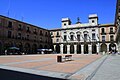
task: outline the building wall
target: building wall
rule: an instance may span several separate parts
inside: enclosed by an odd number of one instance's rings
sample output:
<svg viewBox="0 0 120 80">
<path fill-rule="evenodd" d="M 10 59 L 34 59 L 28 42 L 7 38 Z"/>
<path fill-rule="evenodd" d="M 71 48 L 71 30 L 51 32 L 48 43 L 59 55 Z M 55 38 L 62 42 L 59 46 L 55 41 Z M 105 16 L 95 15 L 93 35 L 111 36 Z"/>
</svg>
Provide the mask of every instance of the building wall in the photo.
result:
<svg viewBox="0 0 120 80">
<path fill-rule="evenodd" d="M 118 52 L 120 52 L 120 0 L 117 0 L 116 5 L 116 9 L 115 20 L 116 32 L 116 40 L 118 47 Z"/>
<path fill-rule="evenodd" d="M 114 24 L 104 24 L 98 25 L 98 19 L 97 15 L 89 15 L 89 22 L 87 23 L 81 23 L 78 18 L 78 22 L 75 24 L 71 24 L 71 20 L 68 18 L 63 18 L 62 21 L 62 28 L 60 29 L 55 29 L 51 30 L 51 33 L 55 33 L 51 35 L 54 36 L 52 37 L 54 46 L 54 50 L 58 53 L 65 54 L 93 54 L 103 52 L 115 51 L 119 49 L 117 49 L 117 44 L 115 42 L 115 38 L 116 26 L 115 28 Z M 86 31 L 88 36 L 89 36 L 87 40 L 85 42 L 84 37 L 84 35 Z M 78 31 L 80 35 L 80 41 L 77 40 L 76 37 L 77 39 L 77 35 Z M 95 38 L 97 39 L 93 40 L 92 39 L 92 33 L 95 33 Z M 70 38 L 71 33 L 73 36 L 74 34 L 74 40 L 71 41 Z M 114 39 L 112 42 L 110 39 L 110 35 L 113 35 Z M 59 32 L 62 34 L 58 37 L 56 37 L 57 32 Z M 103 34 L 101 30 L 103 27 L 105 30 L 105 34 Z M 102 41 L 102 36 L 104 35 L 105 37 L 105 41 Z M 110 32 L 110 28 L 113 28 L 113 32 L 111 34 Z M 64 40 L 64 35 L 68 36 L 67 37 L 67 40 Z M 57 42 L 56 41 L 57 38 L 61 39 L 61 41 Z M 73 52 L 75 53 L 71 53 L 71 50 L 75 51 Z M 111 50 L 114 48 L 115 48 L 115 50 Z M 86 47 L 87 45 L 87 49 Z"/>
<path fill-rule="evenodd" d="M 1 25 L 0 26 L 1 30 L 0 28 L 0 43 L 2 46 L 1 50 L 0 51 L 2 55 L 7 48 L 15 46 L 20 48 L 21 52 L 26 52 L 28 54 L 32 53 L 36 53 L 37 51 L 37 49 L 42 48 L 51 48 L 52 44 L 50 33 L 50 31 L 46 29 L 41 28 L 30 24 L 26 23 L 10 18 L 4 16 L 0 16 Z M 8 27 L 9 21 L 12 22 L 12 27 Z M 11 31 L 11 37 L 8 37 L 8 31 Z M 29 26 L 29 31 L 27 31 L 27 29 Z M 29 38 L 26 37 L 29 35 Z M 29 51 L 25 50 L 28 49 L 29 49 Z M 21 24 L 21 29 L 20 27 Z M 19 36 L 20 35 L 22 36 Z"/>
<path fill-rule="evenodd" d="M 114 36 L 114 40 L 115 42 L 116 34 L 116 27 L 113 25 L 109 24 L 107 25 L 102 25 L 99 27 L 100 35 L 100 40 L 102 43 L 102 36 L 105 36 L 106 37 L 106 41 L 110 41 L 110 36 L 113 35 Z M 105 30 L 105 34 L 102 34 L 102 28 L 106 29 Z M 113 28 L 113 33 L 110 33 L 110 28 Z"/>
</svg>

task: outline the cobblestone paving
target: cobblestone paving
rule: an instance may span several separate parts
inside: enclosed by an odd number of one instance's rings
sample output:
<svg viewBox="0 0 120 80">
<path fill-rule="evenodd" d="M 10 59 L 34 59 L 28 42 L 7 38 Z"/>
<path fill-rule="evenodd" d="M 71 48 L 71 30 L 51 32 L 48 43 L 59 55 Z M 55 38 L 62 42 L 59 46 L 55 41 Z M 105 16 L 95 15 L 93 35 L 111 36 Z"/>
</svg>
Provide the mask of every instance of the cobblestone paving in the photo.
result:
<svg viewBox="0 0 120 80">
<path fill-rule="evenodd" d="M 108 57 L 98 70 L 94 76 L 91 80 L 120 80 L 120 55 L 112 55 L 108 56 Z"/>
<path fill-rule="evenodd" d="M 2 68 L 14 70 L 30 73 L 43 75 L 48 76 L 54 77 L 65 78 L 65 79 L 69 77 L 69 76 L 74 74 L 78 71 L 85 67 L 87 65 L 97 60 L 97 59 L 101 58 L 101 55 L 76 55 L 78 54 L 74 55 L 73 56 L 72 61 L 68 61 L 60 63 L 58 63 L 56 57 L 57 59 L 57 55 L 55 54 L 51 54 L 47 55 L 28 55 L 12 56 L 0 56 L 0 68 Z M 80 76 L 75 75 L 78 77 L 82 77 L 85 75 L 78 75 Z M 63 54 L 62 56 L 64 56 Z"/>
</svg>

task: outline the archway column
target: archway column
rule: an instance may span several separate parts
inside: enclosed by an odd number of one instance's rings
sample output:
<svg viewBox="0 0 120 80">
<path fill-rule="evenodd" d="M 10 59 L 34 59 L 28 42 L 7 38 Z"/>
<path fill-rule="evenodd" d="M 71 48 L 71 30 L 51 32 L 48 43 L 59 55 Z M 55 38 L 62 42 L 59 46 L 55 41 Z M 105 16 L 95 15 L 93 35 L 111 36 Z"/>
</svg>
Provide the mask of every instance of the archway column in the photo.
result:
<svg viewBox="0 0 120 80">
<path fill-rule="evenodd" d="M 75 43 L 74 48 L 74 54 L 77 54 L 77 45 Z"/>
<path fill-rule="evenodd" d="M 117 45 L 118 52 L 120 52 L 120 42 L 118 42 Z"/>
<path fill-rule="evenodd" d="M 97 48 L 97 53 L 101 52 L 100 51 L 100 45 L 98 44 L 96 44 Z"/>
<path fill-rule="evenodd" d="M 109 45 L 111 44 L 107 43 L 107 52 L 109 52 Z"/>
<path fill-rule="evenodd" d="M 84 45 L 82 43 L 81 48 L 81 54 L 84 54 Z"/>
<path fill-rule="evenodd" d="M 61 44 L 60 47 L 60 53 L 63 54 L 63 44 Z"/>
<path fill-rule="evenodd" d="M 115 42 L 116 48 L 117 52 L 118 50 L 118 46 Z"/>
<path fill-rule="evenodd" d="M 54 45 L 54 51 L 56 51 L 56 45 Z"/>
<path fill-rule="evenodd" d="M 89 50 L 88 54 L 92 54 L 92 45 L 90 43 L 88 46 L 88 50 Z"/>
<path fill-rule="evenodd" d="M 70 45 L 67 45 L 67 54 L 70 54 Z"/>
</svg>

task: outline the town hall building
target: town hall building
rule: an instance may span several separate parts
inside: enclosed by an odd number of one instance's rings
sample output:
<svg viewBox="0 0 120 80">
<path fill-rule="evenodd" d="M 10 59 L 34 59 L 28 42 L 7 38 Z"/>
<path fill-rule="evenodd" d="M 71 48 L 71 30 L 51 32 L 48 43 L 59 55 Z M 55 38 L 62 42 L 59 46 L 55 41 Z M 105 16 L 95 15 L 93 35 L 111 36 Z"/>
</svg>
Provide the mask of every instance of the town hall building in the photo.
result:
<svg viewBox="0 0 120 80">
<path fill-rule="evenodd" d="M 116 27 L 115 28 L 114 24 L 99 24 L 98 22 L 98 18 L 97 14 L 90 14 L 88 18 L 88 23 L 81 23 L 79 18 L 78 18 L 76 23 L 74 24 L 72 24 L 71 20 L 68 18 L 62 18 L 61 25 L 62 28 L 58 29 L 52 29 L 51 32 L 50 30 L 52 39 L 54 50 L 55 51 L 58 53 L 65 54 L 94 54 L 102 52 L 116 51 L 117 50 L 117 46 L 115 42 L 115 37 L 116 33 L 115 35 Z"/>
</svg>

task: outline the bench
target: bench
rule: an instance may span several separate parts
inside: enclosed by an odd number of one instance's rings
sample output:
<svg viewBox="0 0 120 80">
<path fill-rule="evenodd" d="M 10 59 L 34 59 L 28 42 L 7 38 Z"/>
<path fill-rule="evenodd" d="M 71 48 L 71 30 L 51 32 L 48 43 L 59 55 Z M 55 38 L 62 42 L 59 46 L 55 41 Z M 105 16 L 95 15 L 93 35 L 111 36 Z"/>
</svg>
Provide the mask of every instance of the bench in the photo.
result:
<svg viewBox="0 0 120 80">
<path fill-rule="evenodd" d="M 72 55 L 65 55 L 65 57 L 61 59 L 64 59 L 65 61 L 72 60 Z"/>
</svg>

